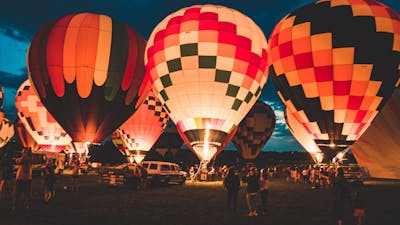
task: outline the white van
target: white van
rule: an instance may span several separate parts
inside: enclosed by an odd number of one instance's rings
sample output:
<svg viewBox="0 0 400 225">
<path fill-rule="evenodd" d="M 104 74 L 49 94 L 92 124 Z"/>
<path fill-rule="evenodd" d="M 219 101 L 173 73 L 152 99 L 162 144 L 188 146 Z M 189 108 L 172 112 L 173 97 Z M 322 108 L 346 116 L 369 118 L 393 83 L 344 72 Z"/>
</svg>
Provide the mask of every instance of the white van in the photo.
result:
<svg viewBox="0 0 400 225">
<path fill-rule="evenodd" d="M 147 179 L 148 177 L 148 183 L 155 185 L 166 184 L 184 184 L 186 180 L 184 173 L 180 168 L 178 164 L 169 162 L 159 161 L 144 161 L 140 164 L 146 169 L 148 174 Z"/>
</svg>

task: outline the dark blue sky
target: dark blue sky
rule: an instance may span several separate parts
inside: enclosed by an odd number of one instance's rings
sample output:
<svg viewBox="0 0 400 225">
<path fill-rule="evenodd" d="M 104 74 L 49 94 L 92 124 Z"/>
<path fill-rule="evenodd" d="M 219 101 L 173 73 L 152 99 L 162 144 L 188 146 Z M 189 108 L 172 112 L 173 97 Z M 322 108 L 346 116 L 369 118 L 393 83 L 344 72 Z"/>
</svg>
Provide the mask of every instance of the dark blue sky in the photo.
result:
<svg viewBox="0 0 400 225">
<path fill-rule="evenodd" d="M 5 93 L 4 100 L 4 110 L 8 119 L 15 120 L 17 116 L 14 104 L 16 91 L 22 82 L 27 79 L 27 74 L 25 64 L 26 51 L 34 34 L 39 27 L 48 21 L 72 13 L 87 12 L 104 14 L 127 23 L 143 35 L 147 39 L 155 26 L 164 18 L 171 13 L 188 6 L 199 4 L 212 4 L 223 5 L 237 10 L 245 14 L 254 20 L 264 32 L 267 38 L 277 22 L 290 12 L 306 4 L 313 2 L 313 0 L 229 0 L 223 1 L 211 0 L 207 1 L 197 0 L 93 0 L 42 0 L 38 1 L 26 0 L 9 0 L 3 1 L 0 10 L 0 83 L 3 87 Z M 283 115 L 284 107 L 277 95 L 270 79 L 264 88 L 261 99 L 273 108 L 277 117 L 276 129 L 264 149 L 268 151 L 302 151 L 302 148 L 292 136 L 288 130 Z M 400 0 L 380 0 L 386 4 L 400 13 Z M 234 148 L 231 144 L 228 148 Z"/>
</svg>

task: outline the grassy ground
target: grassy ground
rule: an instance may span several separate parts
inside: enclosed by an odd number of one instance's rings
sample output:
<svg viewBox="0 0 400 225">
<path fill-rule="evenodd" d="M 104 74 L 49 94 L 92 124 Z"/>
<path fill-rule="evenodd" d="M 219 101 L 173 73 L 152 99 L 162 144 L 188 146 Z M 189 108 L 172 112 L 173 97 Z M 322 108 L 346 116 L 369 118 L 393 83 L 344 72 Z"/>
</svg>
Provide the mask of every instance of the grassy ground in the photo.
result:
<svg viewBox="0 0 400 225">
<path fill-rule="evenodd" d="M 71 225 L 125 225 L 132 224 L 145 225 L 149 224 L 166 225 L 226 225 L 254 225 L 258 224 L 279 225 L 323 225 L 336 224 L 332 205 L 333 201 L 330 190 L 312 190 L 310 185 L 290 182 L 280 179 L 272 179 L 270 186 L 269 207 L 267 214 L 256 217 L 246 217 L 247 209 L 245 202 L 243 186 L 239 196 L 237 214 L 225 208 L 226 193 L 220 182 L 200 182 L 192 183 L 188 182 L 184 185 L 169 186 L 138 191 L 125 188 L 103 187 L 97 183 L 98 176 L 81 176 L 81 188 L 79 192 L 73 193 L 62 189 L 63 185 L 69 183 L 69 177 L 65 176 L 58 180 L 56 198 L 47 205 L 41 201 L 40 177 L 35 178 L 33 184 L 34 192 L 31 209 L 27 211 L 21 208 L 10 212 L 11 198 L 0 200 L 0 225 L 62 225 L 66 224 Z M 364 187 L 354 187 L 361 191 L 366 200 L 368 214 L 364 225 L 400 225 L 400 183 L 380 181 L 378 182 L 368 182 Z M 355 224 L 351 216 L 350 207 L 344 224 Z"/>
</svg>

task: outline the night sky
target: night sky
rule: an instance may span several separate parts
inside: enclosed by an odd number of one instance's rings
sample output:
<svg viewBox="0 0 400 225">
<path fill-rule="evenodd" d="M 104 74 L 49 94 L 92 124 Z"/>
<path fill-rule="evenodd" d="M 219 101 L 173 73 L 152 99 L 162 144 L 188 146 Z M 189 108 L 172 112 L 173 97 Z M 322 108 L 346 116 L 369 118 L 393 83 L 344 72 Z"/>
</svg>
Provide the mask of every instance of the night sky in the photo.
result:
<svg viewBox="0 0 400 225">
<path fill-rule="evenodd" d="M 45 23 L 50 20 L 56 19 L 68 14 L 75 13 L 88 12 L 108 15 L 114 19 L 120 20 L 126 23 L 143 35 L 146 40 L 155 26 L 168 15 L 184 7 L 201 4 L 210 4 L 223 5 L 235 9 L 252 18 L 264 32 L 267 39 L 273 28 L 285 15 L 298 8 L 314 1 L 310 0 L 235 0 L 218 1 L 212 0 L 207 1 L 169 0 L 52 0 L 41 0 L 37 1 L 27 0 L 8 0 L 2 2 L 0 17 L 0 83 L 3 87 L 5 93 L 3 106 L 7 118 L 13 121 L 17 118 L 16 110 L 14 104 L 16 91 L 22 82 L 27 79 L 26 64 L 26 53 L 31 40 L 37 30 Z M 267 151 L 302 151 L 302 148 L 292 136 L 286 126 L 283 114 L 284 107 L 277 95 L 270 77 L 260 98 L 274 109 L 277 119 L 276 128 L 273 135 L 264 148 Z M 400 0 L 381 0 L 381 1 L 400 13 Z M 231 144 L 228 149 L 235 149 Z"/>
</svg>

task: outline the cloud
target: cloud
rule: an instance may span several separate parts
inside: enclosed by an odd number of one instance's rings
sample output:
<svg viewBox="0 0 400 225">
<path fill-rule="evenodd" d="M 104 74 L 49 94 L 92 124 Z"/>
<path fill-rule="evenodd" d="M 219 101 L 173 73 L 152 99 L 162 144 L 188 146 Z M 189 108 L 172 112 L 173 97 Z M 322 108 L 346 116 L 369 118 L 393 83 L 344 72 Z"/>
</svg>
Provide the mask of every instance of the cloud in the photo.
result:
<svg viewBox="0 0 400 225">
<path fill-rule="evenodd" d="M 2 71 L 0 71 L 0 83 L 3 88 L 7 88 L 16 89 L 26 80 L 28 79 L 27 75 L 26 74 L 18 75 Z"/>
</svg>

